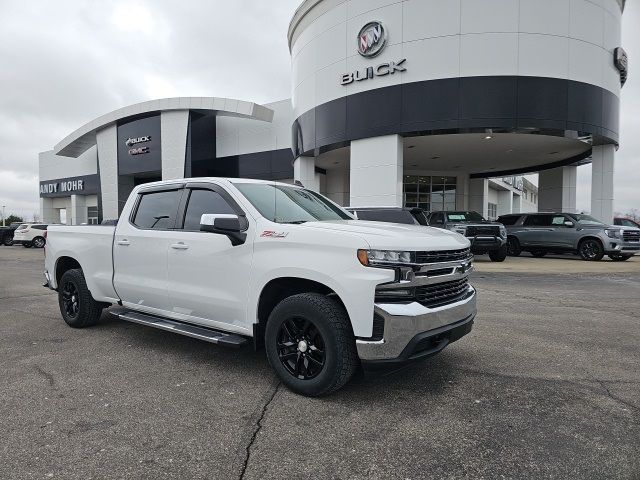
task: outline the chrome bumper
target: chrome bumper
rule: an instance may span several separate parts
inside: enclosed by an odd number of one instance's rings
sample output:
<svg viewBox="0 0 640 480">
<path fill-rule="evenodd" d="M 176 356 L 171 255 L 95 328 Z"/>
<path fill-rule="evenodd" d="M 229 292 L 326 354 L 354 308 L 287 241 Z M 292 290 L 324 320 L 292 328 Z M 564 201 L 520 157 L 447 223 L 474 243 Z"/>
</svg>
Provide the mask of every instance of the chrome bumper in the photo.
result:
<svg viewBox="0 0 640 480">
<path fill-rule="evenodd" d="M 375 304 L 375 313 L 384 319 L 384 332 L 383 339 L 379 341 L 356 340 L 358 355 L 362 361 L 381 361 L 397 359 L 406 354 L 405 350 L 416 336 L 432 331 L 437 334 L 447 330 L 446 326 L 454 326 L 466 320 L 471 322 L 477 313 L 476 298 L 476 290 L 469 286 L 469 296 L 458 302 L 432 309 L 415 302 L 407 304 Z"/>
</svg>

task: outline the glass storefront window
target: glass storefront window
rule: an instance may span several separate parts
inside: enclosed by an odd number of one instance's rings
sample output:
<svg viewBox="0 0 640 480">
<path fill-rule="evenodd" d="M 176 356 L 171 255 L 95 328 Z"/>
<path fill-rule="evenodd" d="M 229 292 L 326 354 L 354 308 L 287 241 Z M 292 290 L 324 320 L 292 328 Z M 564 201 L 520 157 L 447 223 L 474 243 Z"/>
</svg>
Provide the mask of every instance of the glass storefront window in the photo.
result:
<svg viewBox="0 0 640 480">
<path fill-rule="evenodd" d="M 98 207 L 88 207 L 87 210 L 87 223 L 90 225 L 97 225 L 98 223 Z"/>
<path fill-rule="evenodd" d="M 404 177 L 404 205 L 409 208 L 418 207 L 428 211 L 451 211 L 456 209 L 456 189 L 457 181 L 456 177 L 424 176 L 418 176 L 413 175 Z"/>
</svg>

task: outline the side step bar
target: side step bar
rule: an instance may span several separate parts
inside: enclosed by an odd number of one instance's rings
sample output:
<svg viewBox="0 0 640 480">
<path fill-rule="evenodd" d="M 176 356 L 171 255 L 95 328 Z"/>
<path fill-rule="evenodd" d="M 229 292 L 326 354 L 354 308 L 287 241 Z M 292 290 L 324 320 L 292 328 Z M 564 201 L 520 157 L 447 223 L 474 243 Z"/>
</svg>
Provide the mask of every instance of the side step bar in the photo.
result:
<svg viewBox="0 0 640 480">
<path fill-rule="evenodd" d="M 124 309 L 115 309 L 110 312 L 122 320 L 143 325 L 178 334 L 194 338 L 211 343 L 236 348 L 240 348 L 249 342 L 247 338 L 239 335 L 214 330 L 163 318 Z"/>
</svg>

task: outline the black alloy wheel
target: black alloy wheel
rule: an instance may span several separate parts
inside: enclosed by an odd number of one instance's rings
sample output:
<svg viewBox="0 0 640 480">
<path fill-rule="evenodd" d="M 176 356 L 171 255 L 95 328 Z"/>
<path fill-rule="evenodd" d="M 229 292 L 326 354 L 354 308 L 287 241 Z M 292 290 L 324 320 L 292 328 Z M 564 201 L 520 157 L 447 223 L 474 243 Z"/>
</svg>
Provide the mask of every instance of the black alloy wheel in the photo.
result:
<svg viewBox="0 0 640 480">
<path fill-rule="evenodd" d="M 62 305 L 67 316 L 71 319 L 76 319 L 78 316 L 80 308 L 80 298 L 78 289 L 76 285 L 73 281 L 69 280 L 64 283 L 61 293 L 62 299 Z"/>
<path fill-rule="evenodd" d="M 599 261 L 603 258 L 604 254 L 603 248 L 601 244 L 598 240 L 594 239 L 586 239 L 581 242 L 579 246 L 578 252 L 581 258 L 586 261 Z"/>
<path fill-rule="evenodd" d="M 632 258 L 632 255 L 612 254 L 608 256 L 612 261 L 616 262 L 620 262 L 630 260 L 628 259 Z"/>
<path fill-rule="evenodd" d="M 277 346 L 279 359 L 286 370 L 295 377 L 301 380 L 311 380 L 320 374 L 325 364 L 325 350 L 324 339 L 315 325 L 309 319 L 291 318 L 282 323 L 278 335 Z"/>
<path fill-rule="evenodd" d="M 517 238 L 513 237 L 508 237 L 507 244 L 507 252 L 509 256 L 513 256 L 516 257 L 521 255 L 522 251 L 520 244 Z"/>
</svg>

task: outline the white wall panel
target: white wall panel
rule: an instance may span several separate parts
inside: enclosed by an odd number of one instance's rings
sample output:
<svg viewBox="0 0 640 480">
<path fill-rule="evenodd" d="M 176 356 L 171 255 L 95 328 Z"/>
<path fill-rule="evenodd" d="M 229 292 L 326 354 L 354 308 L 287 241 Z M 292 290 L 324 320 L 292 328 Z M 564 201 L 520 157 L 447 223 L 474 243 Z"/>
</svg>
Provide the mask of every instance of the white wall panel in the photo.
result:
<svg viewBox="0 0 640 480">
<path fill-rule="evenodd" d="M 351 73 L 359 70 L 363 71 L 368 67 L 377 65 L 383 61 L 391 60 L 396 61 L 403 59 L 403 44 L 398 44 L 386 48 L 384 59 L 377 62 L 374 62 L 359 55 L 353 55 L 347 59 L 347 71 Z M 346 90 L 348 95 L 402 83 L 402 72 L 396 72 L 396 73 L 372 79 L 360 81 L 356 81 L 346 86 Z M 339 79 L 335 79 L 336 83 L 339 83 Z M 409 68 L 408 63 L 405 68 Z"/>
<path fill-rule="evenodd" d="M 472 33 L 518 32 L 519 8 L 519 1 L 515 0 L 462 0 L 461 7 L 461 34 Z"/>
<path fill-rule="evenodd" d="M 571 0 L 571 11 L 570 34 L 572 38 L 589 42 L 602 47 L 604 40 L 604 8 L 586 0 Z"/>
<path fill-rule="evenodd" d="M 401 5 L 402 1 L 400 0 L 349 0 L 347 7 L 347 14 L 349 19 L 353 19 L 353 18 L 358 16 L 389 5 L 396 4 Z"/>
<path fill-rule="evenodd" d="M 317 104 L 323 104 L 332 100 L 345 96 L 347 93 L 347 88 L 341 84 L 341 76 L 349 71 L 347 64 L 347 60 L 344 59 L 317 72 L 316 91 L 316 100 Z"/>
<path fill-rule="evenodd" d="M 569 39 L 565 37 L 547 35 L 527 34 L 520 34 L 519 43 L 519 75 L 526 76 L 540 76 L 564 79 L 568 79 L 569 63 Z"/>
<path fill-rule="evenodd" d="M 599 47 L 593 44 L 578 40 L 569 39 L 569 79 L 601 86 L 603 86 L 603 67 L 602 63 L 603 57 L 603 50 Z M 611 62 L 614 60 L 610 56 Z"/>
<path fill-rule="evenodd" d="M 611 51 L 615 48 L 621 46 L 621 20 L 619 14 L 617 17 L 605 10 L 604 17 L 604 48 Z"/>
<path fill-rule="evenodd" d="M 460 4 L 461 0 L 406 0 L 403 5 L 403 38 L 405 42 L 435 37 L 460 34 Z"/>
<path fill-rule="evenodd" d="M 347 40 L 347 26 L 345 22 L 334 27 L 319 35 L 317 42 L 315 69 L 318 70 L 343 60 L 348 53 L 346 48 Z M 353 46 L 357 45 L 354 39 Z"/>
<path fill-rule="evenodd" d="M 570 21 L 570 0 L 520 0 L 520 22 L 519 31 L 527 33 L 536 33 L 562 36 L 566 37 L 569 33 Z"/>
<path fill-rule="evenodd" d="M 387 45 L 397 45 L 402 43 L 403 39 L 403 3 L 391 3 L 390 5 L 367 12 L 367 13 L 350 18 L 347 23 L 347 56 L 357 54 L 358 41 L 357 41 L 358 35 L 363 26 L 372 21 L 381 21 L 385 27 L 388 36 Z M 380 57 L 387 57 L 386 50 Z M 388 0 L 384 3 L 390 3 Z"/>
<path fill-rule="evenodd" d="M 442 78 L 454 78 L 460 76 L 460 41 L 461 37 L 458 35 L 449 36 L 426 39 L 405 43 L 403 47 L 403 58 L 407 58 L 407 71 L 403 73 L 403 83 L 408 83 L 412 82 Z"/>
<path fill-rule="evenodd" d="M 461 45 L 461 52 L 460 75 L 464 77 L 471 76 L 517 75 L 518 69 L 518 33 L 492 33 L 490 34 L 471 34 L 462 36 Z"/>
</svg>

